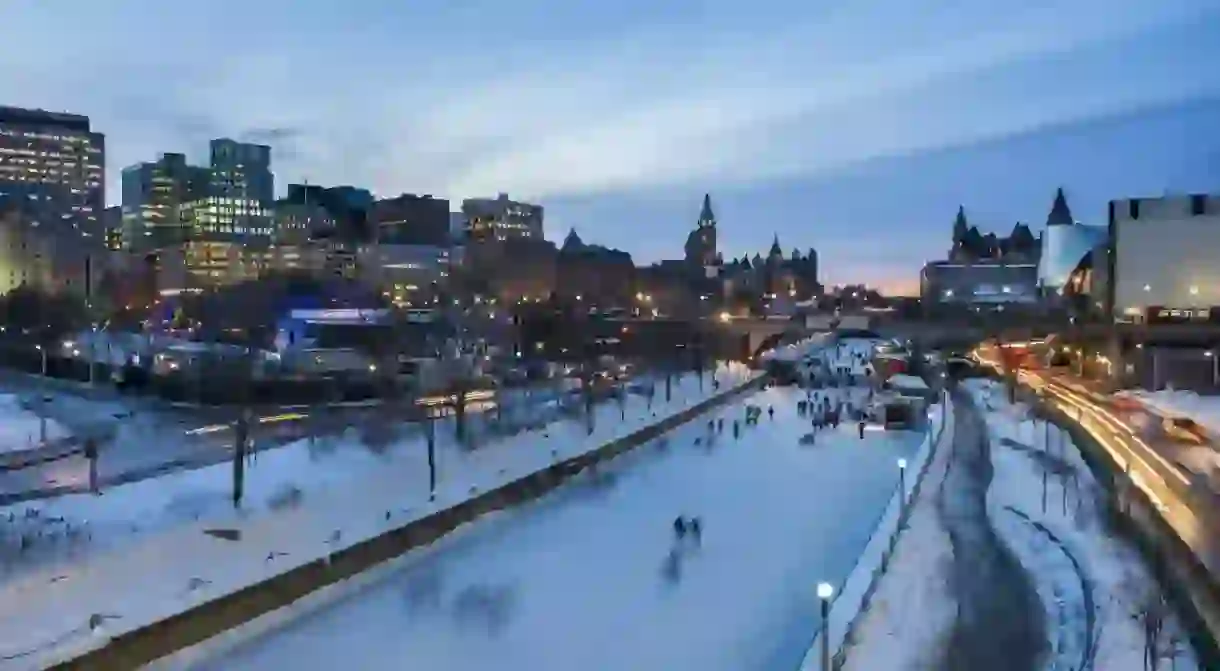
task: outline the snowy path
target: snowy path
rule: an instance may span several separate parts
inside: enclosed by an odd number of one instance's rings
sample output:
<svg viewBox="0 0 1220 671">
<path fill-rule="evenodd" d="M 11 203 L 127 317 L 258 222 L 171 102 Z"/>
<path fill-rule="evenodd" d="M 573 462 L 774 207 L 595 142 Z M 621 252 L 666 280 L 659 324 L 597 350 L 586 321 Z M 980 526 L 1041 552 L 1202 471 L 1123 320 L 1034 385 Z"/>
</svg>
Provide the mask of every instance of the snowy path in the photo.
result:
<svg viewBox="0 0 1220 671">
<path fill-rule="evenodd" d="M 708 447 L 706 421 L 695 421 L 669 436 L 668 447 L 648 446 L 532 506 L 490 518 L 405 558 L 381 582 L 291 620 L 281 628 L 193 668 L 206 669 L 399 669 L 405 661 L 427 668 L 450 670 L 500 668 L 556 669 L 723 670 L 796 668 L 804 655 L 819 620 L 814 586 L 819 580 L 841 581 L 852 567 L 881 510 L 896 487 L 895 459 L 912 455 L 919 443 L 919 435 L 871 432 L 859 440 L 852 425 L 820 433 L 815 446 L 798 445 L 809 421 L 796 415 L 797 390 L 776 387 L 747 400 L 760 406 L 774 405 L 777 416 L 732 438 L 731 420 L 742 415 L 741 405 L 724 409 L 725 428 Z M 701 516 L 704 527 L 702 545 L 676 549 L 671 523 L 678 514 Z"/>
<path fill-rule="evenodd" d="M 1044 613 L 1029 575 L 996 533 L 988 516 L 986 497 L 994 475 L 986 426 L 970 395 L 955 392 L 956 429 L 952 446 L 952 460 L 940 493 L 942 521 L 951 538 L 953 559 L 950 584 L 954 599 L 958 606 L 958 616 L 946 642 L 938 669 L 972 671 L 985 668 L 995 671 L 1034 671 L 1046 646 Z"/>
</svg>

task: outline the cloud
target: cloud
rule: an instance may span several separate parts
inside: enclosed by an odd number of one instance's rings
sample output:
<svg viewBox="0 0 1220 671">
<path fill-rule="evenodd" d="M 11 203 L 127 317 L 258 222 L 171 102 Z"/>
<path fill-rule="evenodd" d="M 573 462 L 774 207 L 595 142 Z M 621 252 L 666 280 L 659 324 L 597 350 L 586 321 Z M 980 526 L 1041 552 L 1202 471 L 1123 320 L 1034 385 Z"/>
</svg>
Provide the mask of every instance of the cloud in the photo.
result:
<svg viewBox="0 0 1220 671">
<path fill-rule="evenodd" d="M 705 17 L 613 22 L 613 31 L 570 8 L 546 27 L 553 40 L 528 40 L 530 28 L 494 3 L 471 4 L 466 10 L 431 8 L 407 16 L 393 3 L 367 2 L 358 10 L 310 9 L 277 0 L 236 13 L 232 0 L 190 5 L 138 2 L 73 9 L 84 28 L 70 30 L 46 4 L 16 1 L 9 39 L 0 44 L 0 91 L 20 91 L 7 101 L 87 112 L 108 135 L 112 185 L 120 166 L 172 150 L 201 154 L 209 136 L 234 135 L 274 144 L 278 182 L 359 183 L 386 194 L 409 190 L 458 198 L 503 191 L 541 200 L 697 184 L 709 188 L 822 173 L 868 159 L 974 141 L 1220 89 L 1220 76 L 1182 58 L 1157 58 L 1161 46 L 1140 46 L 1147 36 L 1209 16 L 1220 7 L 1218 0 L 1070 0 L 1029 3 L 863 0 L 817 9 L 789 3 L 752 3 L 731 15 L 717 2 Z M 535 23 L 545 17 L 546 3 L 523 2 L 521 10 Z M 1063 67 L 1082 53 L 1091 66 Z M 1129 52 L 1116 59 L 1116 44 Z"/>
</svg>

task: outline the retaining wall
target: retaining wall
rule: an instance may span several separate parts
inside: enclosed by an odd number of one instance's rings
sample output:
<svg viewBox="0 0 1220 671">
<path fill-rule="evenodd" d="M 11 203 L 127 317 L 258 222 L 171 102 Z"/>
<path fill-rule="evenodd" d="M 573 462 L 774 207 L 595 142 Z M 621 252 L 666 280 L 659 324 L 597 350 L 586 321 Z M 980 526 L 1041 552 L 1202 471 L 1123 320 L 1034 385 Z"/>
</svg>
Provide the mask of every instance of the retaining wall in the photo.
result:
<svg viewBox="0 0 1220 671">
<path fill-rule="evenodd" d="M 582 454 L 567 459 L 437 513 L 409 523 L 318 560 L 296 567 L 268 580 L 222 596 L 155 623 L 115 636 L 105 645 L 50 669 L 135 669 L 200 644 L 224 632 L 291 605 L 321 589 L 349 579 L 413 549 L 427 545 L 460 526 L 489 513 L 527 503 L 550 492 L 587 467 L 614 458 L 762 385 L 766 378 L 756 378 L 629 435 Z"/>
<path fill-rule="evenodd" d="M 897 488 L 884 509 L 872 534 L 853 568 L 842 583 L 835 586 L 827 626 L 816 634 L 808 649 L 800 667 L 801 671 L 822 671 L 821 651 L 823 631 L 829 634 L 833 670 L 842 668 L 854 637 L 855 629 L 870 606 L 872 598 L 881 579 L 887 571 L 900 534 L 906 528 L 912 501 L 919 496 L 922 483 L 936 452 L 946 435 L 951 436 L 955 414 L 947 392 L 942 391 L 941 415 L 938 422 L 932 423 L 918 452 L 908 465 L 908 475 L 905 488 Z"/>
</svg>

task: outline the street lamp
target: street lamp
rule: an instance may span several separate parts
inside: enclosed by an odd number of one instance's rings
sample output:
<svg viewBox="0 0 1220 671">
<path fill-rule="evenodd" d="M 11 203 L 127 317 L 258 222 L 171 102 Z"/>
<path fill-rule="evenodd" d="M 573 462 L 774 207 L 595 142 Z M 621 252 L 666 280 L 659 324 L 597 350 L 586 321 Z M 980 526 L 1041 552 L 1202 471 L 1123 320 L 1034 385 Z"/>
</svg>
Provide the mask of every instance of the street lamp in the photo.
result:
<svg viewBox="0 0 1220 671">
<path fill-rule="evenodd" d="M 897 462 L 900 476 L 900 494 L 903 507 L 905 507 L 906 501 L 905 473 L 907 466 L 907 462 L 905 458 L 899 458 Z"/>
<path fill-rule="evenodd" d="M 35 347 L 40 353 L 41 362 L 40 397 L 39 401 L 40 411 L 40 442 L 45 444 L 47 440 L 47 421 L 46 406 L 47 398 L 46 381 L 48 364 L 47 359 L 47 351 L 42 344 L 36 344 Z"/>
<path fill-rule="evenodd" d="M 830 583 L 822 582 L 816 586 L 816 594 L 820 601 L 821 621 L 821 631 L 822 671 L 830 671 L 831 667 L 829 632 L 829 623 L 830 605 L 834 592 L 834 588 Z"/>
</svg>

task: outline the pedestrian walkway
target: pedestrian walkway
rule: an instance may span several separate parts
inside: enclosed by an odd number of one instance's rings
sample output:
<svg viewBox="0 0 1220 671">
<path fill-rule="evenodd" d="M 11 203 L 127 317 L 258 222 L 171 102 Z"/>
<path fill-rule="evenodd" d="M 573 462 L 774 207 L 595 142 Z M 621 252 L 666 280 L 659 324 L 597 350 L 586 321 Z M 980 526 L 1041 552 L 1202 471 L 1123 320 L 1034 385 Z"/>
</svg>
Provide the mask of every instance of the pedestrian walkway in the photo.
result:
<svg viewBox="0 0 1220 671">
<path fill-rule="evenodd" d="M 941 659 L 934 667 L 946 671 L 1034 671 L 1046 647 L 1044 612 L 1029 576 L 996 533 L 987 514 L 986 497 L 993 476 L 988 435 L 985 424 L 968 393 L 954 392 L 955 425 L 949 466 L 937 497 L 942 523 L 950 537 L 953 559 L 949 583 L 958 611 Z"/>
</svg>

